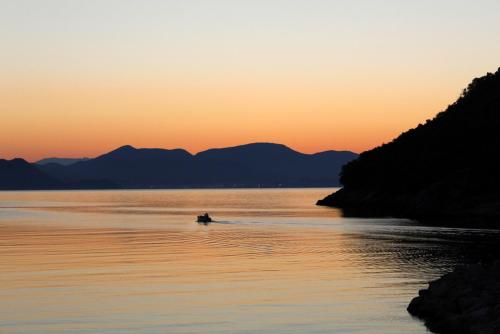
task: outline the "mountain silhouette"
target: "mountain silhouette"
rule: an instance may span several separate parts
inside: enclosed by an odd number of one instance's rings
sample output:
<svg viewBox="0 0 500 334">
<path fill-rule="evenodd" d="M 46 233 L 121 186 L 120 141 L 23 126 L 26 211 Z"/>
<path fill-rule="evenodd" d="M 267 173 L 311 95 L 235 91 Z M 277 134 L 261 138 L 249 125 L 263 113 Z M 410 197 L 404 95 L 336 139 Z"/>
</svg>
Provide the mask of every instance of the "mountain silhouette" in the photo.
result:
<svg viewBox="0 0 500 334">
<path fill-rule="evenodd" d="M 194 155 L 183 149 L 163 149 L 137 148 L 127 145 L 92 159 L 79 161 L 66 166 L 56 163 L 37 165 L 40 170 L 65 184 L 84 184 L 90 180 L 100 180 L 105 184 L 126 188 L 179 188 L 202 187 L 292 187 L 335 186 L 339 184 L 338 174 L 342 165 L 355 158 L 357 154 L 346 151 L 329 151 L 312 154 L 306 154 L 295 151 L 283 145 L 270 143 L 254 143 L 233 147 L 207 150 Z"/>
<path fill-rule="evenodd" d="M 127 145 L 100 156 L 96 158 L 78 162 L 68 166 L 41 166 L 42 170 L 53 176 L 61 179 L 66 182 L 75 182 L 90 179 L 105 179 L 124 187 L 139 188 L 159 188 L 180 187 L 189 182 L 188 176 L 193 173 L 192 155 L 184 150 L 178 149 L 174 150 L 154 149 L 137 149 Z"/>
<path fill-rule="evenodd" d="M 52 189 L 62 187 L 63 183 L 49 176 L 42 172 L 35 166 L 20 158 L 9 160 L 0 159 L 0 189 L 5 190 L 43 189 Z"/>
<path fill-rule="evenodd" d="M 338 175 L 342 164 L 355 158 L 356 154 L 349 152 L 328 151 L 315 154 L 304 154 L 293 150 L 284 145 L 265 143 L 256 143 L 221 149 L 211 149 L 197 154 L 194 159 L 202 166 L 211 184 L 251 186 L 335 186 L 339 184 Z"/>
<path fill-rule="evenodd" d="M 500 217 L 500 197 L 498 193 L 500 185 L 500 163 L 498 157 L 500 150 L 500 68 L 495 74 L 489 73 L 483 77 L 474 79 L 455 102 L 433 119 L 402 134 L 393 141 L 361 154 L 357 159 L 350 162 L 343 167 L 341 174 L 342 189 L 317 202 L 318 204 L 344 208 L 350 214 L 361 215 L 370 214 L 428 218 L 433 217 Z"/>
<path fill-rule="evenodd" d="M 40 165 L 45 165 L 51 163 L 56 163 L 62 165 L 68 165 L 81 161 L 90 159 L 88 158 L 61 158 L 53 157 L 51 158 L 46 158 L 35 162 L 35 164 Z"/>
</svg>

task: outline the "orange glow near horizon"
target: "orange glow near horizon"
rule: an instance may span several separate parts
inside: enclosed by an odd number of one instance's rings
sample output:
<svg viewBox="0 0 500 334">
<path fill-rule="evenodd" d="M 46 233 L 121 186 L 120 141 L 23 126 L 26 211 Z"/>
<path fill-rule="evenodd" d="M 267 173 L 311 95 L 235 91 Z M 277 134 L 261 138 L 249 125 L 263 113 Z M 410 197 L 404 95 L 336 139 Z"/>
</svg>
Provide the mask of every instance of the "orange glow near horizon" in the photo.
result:
<svg viewBox="0 0 500 334">
<path fill-rule="evenodd" d="M 357 1 L 175 1 L 54 1 L 21 0 L 4 3 L 0 12 L 2 49 L 0 64 L 0 158 L 21 157 L 31 161 L 47 157 L 93 157 L 126 144 L 139 147 L 184 148 L 193 153 L 209 148 L 231 146 L 254 142 L 277 142 L 306 153 L 333 149 L 360 152 L 389 141 L 402 132 L 432 117 L 453 102 L 472 79 L 496 70 L 500 64 L 500 2 L 491 0 L 457 4 L 451 0 L 410 2 L 361 0 Z"/>
<path fill-rule="evenodd" d="M 183 85 L 151 80 L 120 82 L 112 84 L 104 79 L 92 82 L 61 80 L 54 82 L 19 82 L 3 88 L 0 94 L 3 110 L 8 115 L 2 122 L 0 158 L 20 157 L 33 161 L 46 157 L 93 157 L 126 144 L 139 147 L 183 148 L 193 153 L 209 148 L 231 146 L 254 142 L 270 142 L 281 143 L 302 152 L 311 153 L 333 149 L 360 152 L 390 140 L 404 130 L 434 116 L 458 95 L 459 89 L 439 92 L 428 85 L 401 86 L 395 81 L 393 87 L 384 89 L 372 83 L 353 83 L 349 85 L 340 85 L 333 82 L 304 83 L 299 81 L 295 84 L 277 81 L 255 82 L 207 82 L 196 85 Z"/>
</svg>

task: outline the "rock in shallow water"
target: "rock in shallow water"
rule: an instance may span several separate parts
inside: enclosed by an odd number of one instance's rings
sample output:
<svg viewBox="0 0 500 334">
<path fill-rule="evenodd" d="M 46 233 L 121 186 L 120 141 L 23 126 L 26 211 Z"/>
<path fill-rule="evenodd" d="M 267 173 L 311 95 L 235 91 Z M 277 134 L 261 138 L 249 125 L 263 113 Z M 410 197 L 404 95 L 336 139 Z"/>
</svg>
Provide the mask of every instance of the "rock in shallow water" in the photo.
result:
<svg viewBox="0 0 500 334">
<path fill-rule="evenodd" d="M 412 300 L 407 308 L 409 313 L 424 320 L 426 325 L 431 331 L 436 333 L 473 334 L 479 333 L 486 334 L 500 333 L 500 262 L 488 265 L 478 264 L 460 267 L 436 280 L 430 283 L 428 289 L 420 290 L 419 295 Z"/>
</svg>

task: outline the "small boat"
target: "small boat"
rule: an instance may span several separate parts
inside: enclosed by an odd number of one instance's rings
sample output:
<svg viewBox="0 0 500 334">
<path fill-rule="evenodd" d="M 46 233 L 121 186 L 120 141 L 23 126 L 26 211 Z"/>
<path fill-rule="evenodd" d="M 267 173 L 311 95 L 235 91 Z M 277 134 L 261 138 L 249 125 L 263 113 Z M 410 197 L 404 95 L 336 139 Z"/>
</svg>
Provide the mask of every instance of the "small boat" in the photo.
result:
<svg viewBox="0 0 500 334">
<path fill-rule="evenodd" d="M 205 214 L 197 216 L 197 221 L 198 223 L 202 223 L 206 224 L 212 222 L 212 218 L 207 214 L 209 213 L 205 213 Z"/>
</svg>

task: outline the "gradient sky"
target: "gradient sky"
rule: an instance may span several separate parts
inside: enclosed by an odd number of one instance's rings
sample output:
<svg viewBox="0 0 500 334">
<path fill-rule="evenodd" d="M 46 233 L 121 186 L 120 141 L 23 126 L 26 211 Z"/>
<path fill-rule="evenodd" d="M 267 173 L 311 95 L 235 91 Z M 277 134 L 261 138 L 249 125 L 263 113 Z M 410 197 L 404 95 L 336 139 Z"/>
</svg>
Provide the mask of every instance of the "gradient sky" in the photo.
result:
<svg viewBox="0 0 500 334">
<path fill-rule="evenodd" d="M 141 147 L 185 148 L 193 152 L 205 149 L 259 141 L 279 142 L 301 151 L 312 152 L 330 149 L 347 149 L 359 152 L 386 142 L 401 132 L 433 116 L 455 100 L 471 79 L 496 70 L 500 65 L 500 0 L 342 1 L 280 1 L 276 0 L 230 1 L 127 1 L 123 0 L 49 1 L 0 0 L 0 158 L 24 157 L 29 160 L 50 156 L 93 156 L 125 144 Z"/>
</svg>

